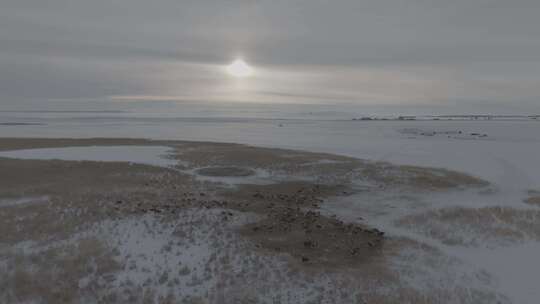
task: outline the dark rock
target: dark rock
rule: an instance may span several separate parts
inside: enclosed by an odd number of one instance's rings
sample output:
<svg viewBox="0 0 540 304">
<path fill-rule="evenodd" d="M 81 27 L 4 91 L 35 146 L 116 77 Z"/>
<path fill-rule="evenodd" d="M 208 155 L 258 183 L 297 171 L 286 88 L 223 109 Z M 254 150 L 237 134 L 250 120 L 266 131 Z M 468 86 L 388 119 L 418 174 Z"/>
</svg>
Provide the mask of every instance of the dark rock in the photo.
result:
<svg viewBox="0 0 540 304">
<path fill-rule="evenodd" d="M 308 248 L 312 248 L 316 247 L 315 243 L 313 241 L 309 240 L 308 241 L 304 241 L 304 247 Z"/>
<path fill-rule="evenodd" d="M 265 197 L 260 193 L 255 193 L 253 196 L 253 197 L 262 199 L 263 198 Z"/>
</svg>

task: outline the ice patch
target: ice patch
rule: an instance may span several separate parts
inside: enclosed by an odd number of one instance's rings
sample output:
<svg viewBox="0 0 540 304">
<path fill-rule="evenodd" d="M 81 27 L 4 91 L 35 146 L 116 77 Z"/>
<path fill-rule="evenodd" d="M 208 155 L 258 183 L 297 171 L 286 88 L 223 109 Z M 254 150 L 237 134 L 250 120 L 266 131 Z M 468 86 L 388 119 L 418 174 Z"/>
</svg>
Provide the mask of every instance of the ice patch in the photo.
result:
<svg viewBox="0 0 540 304">
<path fill-rule="evenodd" d="M 157 166 L 168 167 L 176 165 L 177 161 L 166 156 L 171 154 L 172 150 L 170 147 L 162 146 L 136 146 L 127 145 L 123 146 L 94 146 L 72 147 L 50 148 L 17 150 L 0 152 L 0 157 L 23 159 L 52 160 L 81 161 L 127 162 Z"/>
<path fill-rule="evenodd" d="M 46 196 L 40 196 L 36 197 L 24 197 L 13 199 L 0 199 L 0 207 L 15 206 L 28 204 L 37 203 L 43 203 L 48 201 L 50 197 Z"/>
<path fill-rule="evenodd" d="M 272 184 L 276 182 L 270 178 L 273 176 L 267 171 L 262 169 L 257 168 L 249 169 L 253 171 L 253 174 L 245 176 L 211 176 L 199 174 L 200 167 L 195 169 L 187 170 L 180 170 L 181 172 L 189 174 L 195 176 L 196 180 L 218 183 L 231 186 L 241 184 L 254 184 L 263 185 Z"/>
</svg>

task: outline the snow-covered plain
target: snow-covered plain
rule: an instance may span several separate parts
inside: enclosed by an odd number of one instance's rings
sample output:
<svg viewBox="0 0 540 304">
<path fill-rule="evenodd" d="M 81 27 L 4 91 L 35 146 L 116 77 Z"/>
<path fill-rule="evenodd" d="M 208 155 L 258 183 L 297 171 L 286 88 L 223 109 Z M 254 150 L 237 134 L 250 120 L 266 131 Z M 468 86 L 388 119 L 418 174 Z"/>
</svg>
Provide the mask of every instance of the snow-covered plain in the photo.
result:
<svg viewBox="0 0 540 304">
<path fill-rule="evenodd" d="M 358 121 L 342 120 L 262 119 L 249 118 L 113 117 L 89 117 L 82 119 L 67 117 L 17 117 L 9 122 L 42 123 L 37 125 L 0 126 L 0 137 L 76 137 L 121 137 L 245 143 L 251 145 L 297 149 L 346 155 L 365 159 L 431 167 L 442 167 L 467 173 L 491 182 L 489 190 L 482 193 L 471 191 L 436 194 L 412 194 L 388 193 L 380 197 L 367 197 L 357 196 L 329 203 L 327 208 L 341 216 L 355 218 L 360 215 L 368 219 L 369 223 L 393 235 L 410 237 L 441 249 L 450 256 L 458 258 L 467 265 L 484 269 L 494 277 L 501 291 L 517 303 L 538 303 L 540 296 L 538 281 L 540 274 L 540 241 L 536 234 L 526 235 L 514 242 L 488 242 L 490 232 L 473 230 L 462 232 L 463 241 L 451 244 L 433 233 L 439 222 L 414 222 L 408 224 L 398 220 L 404 218 L 418 219 L 429 210 L 444 213 L 462 209 L 465 215 L 482 208 L 510 208 L 512 219 L 501 223 L 501 227 L 511 229 L 520 219 L 511 212 L 525 211 L 525 214 L 538 212 L 539 208 L 522 203 L 530 190 L 540 190 L 540 121 Z M 459 221 L 447 223 L 443 231 L 459 227 Z M 420 228 L 409 228 L 416 223 Z M 467 238 L 474 239 L 477 243 L 469 242 Z M 478 221 L 480 228 L 485 225 Z"/>
<path fill-rule="evenodd" d="M 540 121 L 531 120 L 527 121 L 371 121 L 325 120 L 233 118 L 133 117 L 98 117 L 92 116 L 80 118 L 57 116 L 7 118 L 12 114 L 2 113 L 0 121 L 38 123 L 44 125 L 24 125 L 0 126 L 0 137 L 33 137 L 76 138 L 99 137 L 170 139 L 201 141 L 231 142 L 341 154 L 368 159 L 415 165 L 445 167 L 469 173 L 486 179 L 501 186 L 517 189 L 525 189 L 540 186 L 540 174 L 536 165 L 540 159 Z M 462 131 L 462 136 L 449 135 L 431 136 L 412 134 L 406 130 L 421 130 L 425 132 L 437 132 Z M 465 136 L 472 133 L 486 134 L 486 137 Z"/>
</svg>

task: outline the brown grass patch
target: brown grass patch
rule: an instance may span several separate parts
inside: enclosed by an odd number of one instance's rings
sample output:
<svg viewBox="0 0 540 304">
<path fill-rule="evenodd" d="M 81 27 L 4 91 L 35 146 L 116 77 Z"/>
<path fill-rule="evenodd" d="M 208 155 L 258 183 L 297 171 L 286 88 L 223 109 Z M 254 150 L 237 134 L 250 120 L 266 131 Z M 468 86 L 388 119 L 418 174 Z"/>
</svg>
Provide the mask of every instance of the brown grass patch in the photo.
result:
<svg viewBox="0 0 540 304">
<path fill-rule="evenodd" d="M 429 211 L 418 215 L 407 216 L 397 221 L 398 225 L 437 239 L 448 245 L 477 246 L 485 246 L 490 247 L 510 245 L 527 239 L 540 240 L 540 211 L 522 210 L 504 207 L 496 207 L 472 208 L 455 207 Z"/>
<path fill-rule="evenodd" d="M 529 193 L 530 197 L 524 200 L 525 203 L 532 205 L 539 206 L 540 208 L 540 191 L 532 190 L 531 190 L 527 193 Z"/>
<path fill-rule="evenodd" d="M 464 187 L 482 187 L 490 184 L 485 181 L 460 172 L 437 168 L 427 168 L 412 166 L 397 166 L 386 163 L 376 163 L 367 165 L 365 169 L 361 171 L 368 179 L 372 179 L 386 186 L 401 186 L 424 190 L 443 190 Z"/>
<path fill-rule="evenodd" d="M 7 257 L 10 262 L 0 279 L 0 286 L 2 290 L 0 294 L 0 302 L 11 303 L 17 303 L 37 301 L 47 303 L 74 303 L 86 297 L 93 296 L 100 290 L 100 279 L 121 269 L 120 265 L 114 260 L 111 252 L 105 245 L 95 238 L 81 239 L 76 244 L 58 247 L 35 253 L 29 254 L 16 253 Z M 86 277 L 90 278 L 89 282 L 85 288 L 79 287 L 79 280 Z"/>
<path fill-rule="evenodd" d="M 270 210 L 267 218 L 259 222 L 245 226 L 241 230 L 242 234 L 252 239 L 257 245 L 275 252 L 287 253 L 298 261 L 307 265 L 328 266 L 336 267 L 356 265 L 368 261 L 370 257 L 378 256 L 383 243 L 383 232 L 355 224 L 346 224 L 339 220 L 322 216 L 317 211 L 305 211 L 289 207 L 275 207 Z"/>
</svg>

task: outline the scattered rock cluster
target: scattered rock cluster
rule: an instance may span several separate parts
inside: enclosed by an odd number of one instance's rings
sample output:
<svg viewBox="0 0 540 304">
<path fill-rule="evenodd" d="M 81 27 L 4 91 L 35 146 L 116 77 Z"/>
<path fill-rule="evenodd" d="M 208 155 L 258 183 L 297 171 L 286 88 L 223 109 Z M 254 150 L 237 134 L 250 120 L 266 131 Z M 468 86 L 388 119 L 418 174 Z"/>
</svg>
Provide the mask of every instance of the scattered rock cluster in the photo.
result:
<svg viewBox="0 0 540 304">
<path fill-rule="evenodd" d="M 275 200 L 283 203 L 301 205 L 306 206 L 304 205 L 309 205 L 316 208 L 320 206 L 318 205 L 324 201 L 313 195 L 305 195 L 300 192 L 296 194 L 292 195 L 286 194 L 263 194 L 258 192 L 253 195 L 254 198 L 264 200 Z"/>
<path fill-rule="evenodd" d="M 239 231 L 253 240 L 256 247 L 287 254 L 296 258 L 304 264 L 315 265 L 329 264 L 336 265 L 346 265 L 363 261 L 372 256 L 383 246 L 384 232 L 353 223 L 346 223 L 336 218 L 323 215 L 318 209 L 323 202 L 320 185 L 308 187 L 287 188 L 282 192 L 272 188 L 268 191 L 258 189 L 250 194 L 243 192 L 244 196 L 239 198 L 218 199 L 213 195 L 203 192 L 189 192 L 177 193 L 177 197 L 166 200 L 137 200 L 131 201 L 118 199 L 112 206 L 117 213 L 132 214 L 175 214 L 182 208 L 223 209 L 220 213 L 219 219 L 223 221 L 229 221 L 234 215 L 233 211 L 248 211 L 257 213 L 265 216 L 261 221 L 243 226 Z"/>
<path fill-rule="evenodd" d="M 250 237 L 261 247 L 279 252 L 286 252 L 298 258 L 304 263 L 345 264 L 364 260 L 382 246 L 385 233 L 377 229 L 371 229 L 357 224 L 347 223 L 335 218 L 328 217 L 315 210 L 305 210 L 297 206 L 292 207 L 275 204 L 269 204 L 267 218 L 257 223 L 251 224 L 244 228 L 243 233 Z"/>
<path fill-rule="evenodd" d="M 172 199 L 167 202 L 159 201 L 135 200 L 134 202 L 127 200 L 116 200 L 113 209 L 117 212 L 132 214 L 140 214 L 153 213 L 158 214 L 165 213 L 175 214 L 178 210 L 191 207 L 211 209 L 212 208 L 226 208 L 233 205 L 231 202 L 225 200 L 207 199 L 203 198 L 207 195 L 204 193 L 193 193 L 187 192 L 177 199 Z"/>
</svg>

